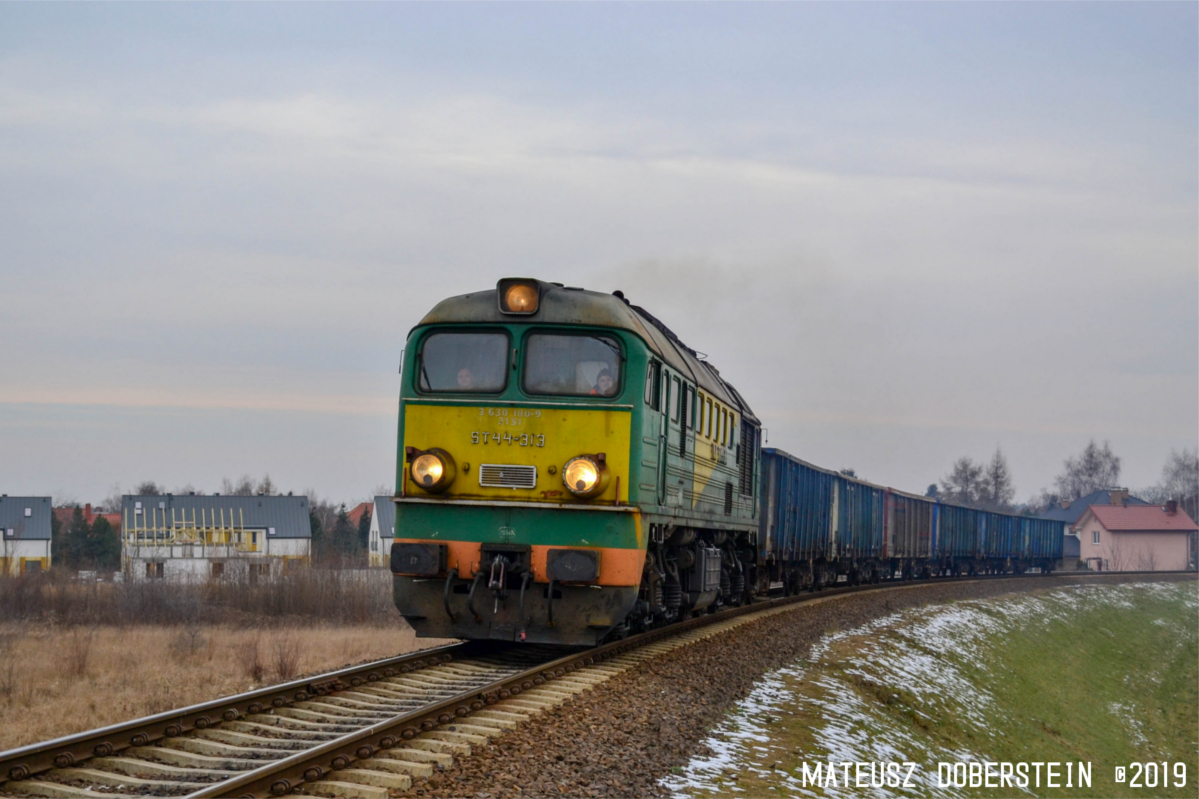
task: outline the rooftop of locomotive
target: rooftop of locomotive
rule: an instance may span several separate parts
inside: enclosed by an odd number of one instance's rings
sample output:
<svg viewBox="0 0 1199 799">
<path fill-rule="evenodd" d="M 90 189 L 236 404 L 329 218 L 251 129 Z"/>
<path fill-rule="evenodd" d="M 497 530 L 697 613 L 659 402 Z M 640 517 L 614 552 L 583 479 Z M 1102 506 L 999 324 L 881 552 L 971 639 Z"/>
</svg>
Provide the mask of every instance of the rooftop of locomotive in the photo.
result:
<svg viewBox="0 0 1199 799">
<path fill-rule="evenodd" d="M 539 284 L 540 297 L 536 312 L 515 317 L 500 310 L 498 288 L 448 298 L 440 302 L 421 320 L 420 325 L 446 324 L 513 323 L 571 325 L 615 328 L 626 330 L 641 338 L 653 352 L 678 372 L 689 376 L 699 387 L 734 408 L 753 421 L 757 419 L 748 404 L 735 388 L 721 377 L 718 370 L 685 344 L 659 320 L 644 309 L 629 302 L 620 291 L 609 294 L 544 281 L 528 281 Z"/>
</svg>

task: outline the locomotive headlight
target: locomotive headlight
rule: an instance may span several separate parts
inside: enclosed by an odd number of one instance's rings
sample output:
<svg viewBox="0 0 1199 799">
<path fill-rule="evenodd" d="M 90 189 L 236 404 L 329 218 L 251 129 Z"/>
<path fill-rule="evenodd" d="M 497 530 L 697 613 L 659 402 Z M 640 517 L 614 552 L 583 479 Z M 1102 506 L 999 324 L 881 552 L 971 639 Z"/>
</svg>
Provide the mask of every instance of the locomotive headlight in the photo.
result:
<svg viewBox="0 0 1199 799">
<path fill-rule="evenodd" d="M 417 455 L 411 462 L 411 478 L 417 486 L 430 493 L 437 493 L 446 489 L 452 482 L 456 473 L 454 459 L 446 452 L 438 448 L 434 448 Z"/>
<path fill-rule="evenodd" d="M 497 295 L 499 299 L 499 310 L 505 314 L 528 315 L 536 313 L 538 309 L 540 296 L 540 287 L 536 280 L 507 278 L 499 281 L 497 288 Z"/>
<path fill-rule="evenodd" d="M 581 498 L 590 498 L 603 492 L 607 485 L 609 475 L 602 458 L 582 455 L 569 460 L 562 470 L 562 476 L 565 486 L 575 495 Z"/>
</svg>

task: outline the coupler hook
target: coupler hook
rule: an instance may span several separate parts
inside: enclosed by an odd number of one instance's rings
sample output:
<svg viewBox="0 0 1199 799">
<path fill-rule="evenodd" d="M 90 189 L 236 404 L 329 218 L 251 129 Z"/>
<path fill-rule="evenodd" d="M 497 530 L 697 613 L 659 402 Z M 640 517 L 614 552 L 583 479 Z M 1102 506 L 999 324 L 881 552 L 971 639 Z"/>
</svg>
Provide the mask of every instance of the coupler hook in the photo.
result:
<svg viewBox="0 0 1199 799">
<path fill-rule="evenodd" d="M 507 597 L 507 591 L 505 590 L 506 580 L 506 567 L 508 563 L 507 559 L 502 556 L 497 556 L 491 563 L 490 577 L 488 587 L 492 591 L 495 601 L 493 611 L 493 615 L 497 613 L 501 601 Z"/>
</svg>

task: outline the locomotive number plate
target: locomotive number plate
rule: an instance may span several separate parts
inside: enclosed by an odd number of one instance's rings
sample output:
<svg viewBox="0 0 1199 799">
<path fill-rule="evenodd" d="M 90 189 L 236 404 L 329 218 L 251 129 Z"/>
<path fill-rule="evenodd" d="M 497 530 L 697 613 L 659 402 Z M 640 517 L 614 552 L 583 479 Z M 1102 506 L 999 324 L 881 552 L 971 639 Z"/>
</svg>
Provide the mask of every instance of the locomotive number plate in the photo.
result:
<svg viewBox="0 0 1199 799">
<path fill-rule="evenodd" d="M 527 420 L 536 420 L 542 418 L 542 409 L 495 407 L 480 407 L 475 421 L 485 421 L 491 426 L 503 428 L 500 432 L 492 430 L 477 430 L 470 433 L 471 444 L 492 444 L 525 447 L 545 447 L 546 439 L 544 434 L 533 432 L 524 432 L 519 429 L 526 426 Z"/>
<path fill-rule="evenodd" d="M 546 437 L 542 434 L 518 433 L 508 432 L 472 431 L 470 436 L 472 444 L 494 444 L 527 447 L 544 447 L 546 443 Z"/>
</svg>

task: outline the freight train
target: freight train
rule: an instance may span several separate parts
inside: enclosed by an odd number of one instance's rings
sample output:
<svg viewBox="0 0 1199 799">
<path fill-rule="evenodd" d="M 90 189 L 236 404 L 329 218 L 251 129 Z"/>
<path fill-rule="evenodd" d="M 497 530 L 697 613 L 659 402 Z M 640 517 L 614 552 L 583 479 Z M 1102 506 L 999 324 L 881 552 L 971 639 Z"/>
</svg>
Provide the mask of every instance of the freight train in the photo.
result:
<svg viewBox="0 0 1199 799">
<path fill-rule="evenodd" d="M 419 636 L 590 645 L 780 591 L 815 590 L 830 583 L 908 579 L 952 574 L 1048 571 L 1061 556 L 1063 524 L 962 507 L 876 485 L 806 463 L 780 450 L 762 447 L 762 425 L 740 393 L 707 361 L 654 316 L 625 298 L 532 279 L 510 278 L 489 290 L 446 299 L 435 307 L 409 334 L 401 368 L 395 530 L 390 560 L 394 603 Z"/>
</svg>

